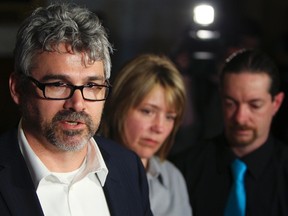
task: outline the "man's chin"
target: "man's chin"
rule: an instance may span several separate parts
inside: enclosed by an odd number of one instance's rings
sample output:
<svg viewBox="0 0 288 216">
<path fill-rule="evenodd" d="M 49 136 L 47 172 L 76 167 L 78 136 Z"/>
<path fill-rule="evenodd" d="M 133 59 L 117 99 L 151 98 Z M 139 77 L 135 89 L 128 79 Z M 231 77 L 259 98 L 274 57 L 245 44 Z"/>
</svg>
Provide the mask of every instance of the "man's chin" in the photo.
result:
<svg viewBox="0 0 288 216">
<path fill-rule="evenodd" d="M 88 141 L 87 139 L 80 139 L 82 140 L 76 139 L 69 139 L 71 140 L 61 141 L 54 143 L 54 146 L 58 149 L 62 151 L 75 152 L 82 150 L 86 145 L 87 145 Z"/>
<path fill-rule="evenodd" d="M 253 143 L 255 139 L 254 138 L 253 136 L 247 137 L 249 136 L 240 136 L 242 137 L 236 136 L 238 137 L 232 137 L 230 138 L 231 144 L 232 145 L 236 147 L 236 146 L 239 147 L 243 147 L 248 146 Z"/>
</svg>

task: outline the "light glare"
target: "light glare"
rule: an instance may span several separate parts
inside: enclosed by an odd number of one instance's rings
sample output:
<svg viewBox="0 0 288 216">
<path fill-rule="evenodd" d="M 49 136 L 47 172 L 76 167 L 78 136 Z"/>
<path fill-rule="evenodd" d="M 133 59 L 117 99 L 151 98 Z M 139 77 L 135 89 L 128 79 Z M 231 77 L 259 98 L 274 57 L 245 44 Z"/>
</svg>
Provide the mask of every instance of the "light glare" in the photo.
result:
<svg viewBox="0 0 288 216">
<path fill-rule="evenodd" d="M 209 25 L 213 23 L 214 21 L 214 9 L 211 5 L 203 4 L 204 5 L 199 5 L 194 8 L 194 16 L 193 18 L 195 22 L 201 25 Z"/>
<path fill-rule="evenodd" d="M 198 30 L 196 33 L 197 38 L 204 39 L 204 40 L 207 39 L 215 39 L 219 38 L 220 34 L 219 36 L 219 32 L 215 31 L 205 30 Z"/>
<path fill-rule="evenodd" d="M 213 59 L 215 56 L 212 52 L 198 51 L 199 52 L 194 52 L 193 55 L 194 59 L 205 60 Z"/>
</svg>

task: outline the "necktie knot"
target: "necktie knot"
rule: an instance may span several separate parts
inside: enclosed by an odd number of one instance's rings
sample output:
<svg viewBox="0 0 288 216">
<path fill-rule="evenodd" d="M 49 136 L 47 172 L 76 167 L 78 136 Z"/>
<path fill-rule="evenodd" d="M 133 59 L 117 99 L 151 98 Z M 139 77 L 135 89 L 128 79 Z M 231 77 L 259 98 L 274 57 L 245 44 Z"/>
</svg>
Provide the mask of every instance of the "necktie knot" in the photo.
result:
<svg viewBox="0 0 288 216">
<path fill-rule="evenodd" d="M 238 159 L 236 159 L 236 161 L 235 159 L 231 165 L 233 176 L 234 177 L 234 181 L 239 182 L 243 182 L 244 180 L 245 173 L 247 169 L 247 168 L 246 164 L 242 161 Z"/>
</svg>

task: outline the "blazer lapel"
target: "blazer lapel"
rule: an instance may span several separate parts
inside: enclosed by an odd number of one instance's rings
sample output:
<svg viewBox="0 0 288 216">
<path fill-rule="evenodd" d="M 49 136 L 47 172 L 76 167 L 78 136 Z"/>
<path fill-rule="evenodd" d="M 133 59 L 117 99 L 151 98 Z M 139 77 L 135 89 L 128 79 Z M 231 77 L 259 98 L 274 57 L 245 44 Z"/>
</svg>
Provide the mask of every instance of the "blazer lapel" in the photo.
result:
<svg viewBox="0 0 288 216">
<path fill-rule="evenodd" d="M 113 166 L 113 160 L 110 156 L 109 153 L 102 148 L 101 151 L 102 156 L 109 171 L 103 188 L 108 205 L 110 210 L 110 214 L 114 216 L 118 216 L 129 215 L 129 210 L 128 210 L 124 200 L 126 200 L 125 195 L 126 197 L 125 191 L 119 180 L 119 179 L 123 178 L 123 174 L 119 173 L 119 171 L 114 167 L 118 167 L 114 164 Z"/>
<path fill-rule="evenodd" d="M 32 180 L 24 159 L 22 155 L 18 146 L 17 135 L 16 131 L 15 131 L 0 141 L 0 202 L 2 198 L 4 202 L 13 216 L 44 216 Z"/>
<path fill-rule="evenodd" d="M 15 169 L 5 167 L 0 172 L 0 193 L 3 198 L 8 206 L 9 210 L 13 216 L 32 216 L 30 215 L 37 216 L 44 216 L 39 201 L 33 185 L 30 183 L 33 183 L 25 180 L 27 180 L 25 176 L 22 171 L 18 172 L 16 181 L 14 173 L 17 172 Z"/>
</svg>

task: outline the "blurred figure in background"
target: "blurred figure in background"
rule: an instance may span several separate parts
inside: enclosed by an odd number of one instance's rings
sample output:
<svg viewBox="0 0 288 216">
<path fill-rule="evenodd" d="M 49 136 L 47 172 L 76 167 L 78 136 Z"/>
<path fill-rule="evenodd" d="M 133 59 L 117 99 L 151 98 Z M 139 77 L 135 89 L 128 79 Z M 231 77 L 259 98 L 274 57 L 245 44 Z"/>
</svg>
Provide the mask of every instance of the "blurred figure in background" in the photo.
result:
<svg viewBox="0 0 288 216">
<path fill-rule="evenodd" d="M 104 114 L 103 129 L 104 135 L 117 141 L 138 154 L 141 159 L 143 164 L 146 169 L 149 187 L 151 208 L 154 215 L 157 216 L 163 215 L 168 216 L 188 216 L 192 215 L 185 183 L 181 174 L 176 167 L 166 160 L 169 151 L 174 141 L 175 135 L 181 123 L 186 101 L 186 96 L 184 84 L 181 75 L 172 62 L 167 57 L 150 54 L 145 54 L 137 57 L 128 63 L 116 76 L 112 92 L 104 110 Z"/>
<path fill-rule="evenodd" d="M 220 93 L 222 100 L 224 123 L 224 132 L 218 136 L 193 147 L 188 151 L 179 155 L 172 159 L 183 173 L 186 180 L 194 216 L 205 216 L 209 215 L 218 216 L 232 216 L 239 214 L 229 212 L 231 210 L 242 209 L 242 215 L 259 215 L 263 216 L 288 215 L 288 150 L 287 145 L 274 138 L 270 132 L 272 120 L 281 106 L 285 94 L 279 90 L 280 84 L 279 75 L 276 65 L 267 55 L 255 50 L 241 50 L 228 57 L 220 76 Z M 236 199 L 233 192 L 237 184 L 243 188 L 237 208 L 230 208 Z M 242 180 L 236 183 L 236 176 L 241 166 L 242 172 Z M 235 197 L 230 203 L 230 198 Z"/>
<path fill-rule="evenodd" d="M 257 22 L 249 19 L 234 20 L 230 25 L 223 27 L 220 38 L 212 40 L 201 40 L 191 36 L 191 31 L 192 27 L 185 31 L 181 39 L 171 54 L 171 58 L 184 78 L 186 86 L 187 96 L 188 100 L 183 122 L 176 136 L 176 141 L 170 153 L 171 156 L 183 151 L 202 140 L 213 137 L 220 133 L 223 129 L 223 117 L 221 107 L 221 99 L 219 93 L 219 73 L 225 59 L 235 51 L 245 48 L 260 48 L 262 44 L 261 36 L 262 32 L 260 27 Z M 207 53 L 211 56 L 200 56 L 196 53 Z"/>
<path fill-rule="evenodd" d="M 176 141 L 170 153 L 170 157 L 182 151 L 184 151 L 204 138 L 212 137 L 219 133 L 223 127 L 221 115 L 221 105 L 218 90 L 217 64 L 216 54 L 212 54 L 211 50 L 211 57 L 201 58 L 195 54 L 199 53 L 198 47 L 201 50 L 196 41 L 189 37 L 182 41 L 180 45 L 171 53 L 171 58 L 180 72 L 184 79 L 187 95 L 187 104 L 184 116 L 184 120 L 176 136 Z"/>
</svg>

